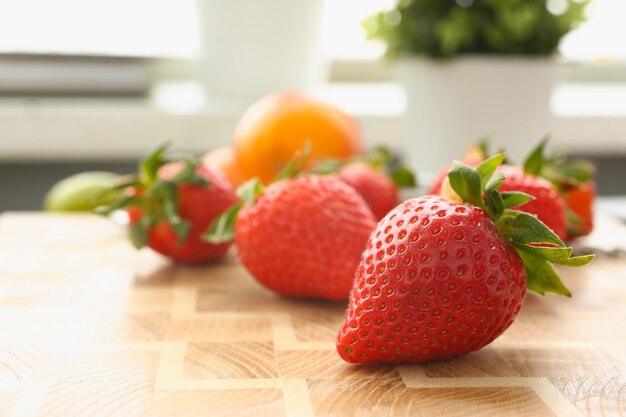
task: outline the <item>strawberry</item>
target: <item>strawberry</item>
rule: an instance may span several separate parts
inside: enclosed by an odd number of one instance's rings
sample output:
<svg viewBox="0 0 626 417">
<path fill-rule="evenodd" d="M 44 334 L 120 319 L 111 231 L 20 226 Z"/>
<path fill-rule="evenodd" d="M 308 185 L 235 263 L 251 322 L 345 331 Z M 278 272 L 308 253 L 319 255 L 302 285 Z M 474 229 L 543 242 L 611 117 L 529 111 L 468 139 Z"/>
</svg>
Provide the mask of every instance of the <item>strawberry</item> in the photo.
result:
<svg viewBox="0 0 626 417">
<path fill-rule="evenodd" d="M 562 156 L 556 155 L 545 157 L 544 150 L 548 140 L 544 138 L 530 154 L 524 164 L 525 172 L 540 176 L 551 182 L 565 201 L 568 210 L 567 239 L 589 234 L 593 229 L 593 208 L 595 201 L 596 191 L 594 179 L 595 173 L 595 167 L 590 162 L 583 160 L 568 160 Z"/>
<path fill-rule="evenodd" d="M 361 195 L 371 209 L 377 220 L 381 219 L 385 214 L 400 202 L 399 188 L 412 188 L 416 186 L 415 176 L 406 166 L 402 165 L 398 157 L 393 155 L 386 147 L 377 147 L 364 156 L 347 161 L 333 160 L 320 160 L 313 171 L 319 174 L 336 174 L 340 179 L 353 188 Z"/>
<path fill-rule="evenodd" d="M 501 171 L 493 175 L 503 158 L 503 153 L 484 161 L 475 170 L 457 161 L 448 176 L 451 186 L 464 202 L 456 204 L 432 195 L 408 200 L 389 212 L 379 223 L 370 237 L 357 270 L 344 323 L 339 332 L 336 345 L 339 354 L 345 361 L 358 363 L 379 362 L 417 362 L 466 354 L 490 343 L 510 326 L 522 307 L 527 288 L 541 294 L 548 292 L 570 295 L 549 262 L 575 266 L 589 263 L 594 256 L 570 257 L 571 252 L 555 234 L 535 217 L 510 208 L 530 201 L 533 197 L 520 192 L 498 192 L 505 175 Z"/>
<path fill-rule="evenodd" d="M 376 222 L 372 213 L 363 199 L 357 192 L 334 175 L 284 178 L 294 174 L 290 172 L 265 188 L 257 178 L 242 185 L 237 191 L 244 201 L 217 220 L 205 238 L 213 243 L 234 237 L 241 261 L 255 279 L 268 288 L 280 294 L 293 297 L 338 300 L 347 299 L 357 265 L 370 233 L 375 228 Z M 305 157 L 297 165 L 304 166 Z M 299 170 L 288 167 L 287 172 Z"/>
<path fill-rule="evenodd" d="M 568 240 L 576 237 L 590 234 L 593 229 L 593 209 L 596 196 L 596 188 L 594 180 L 588 180 L 578 185 L 562 191 L 567 206 L 575 216 L 570 216 L 570 223 L 567 238 Z"/>
<path fill-rule="evenodd" d="M 213 222 L 219 216 L 239 200 L 226 178 L 216 170 L 203 165 L 191 158 L 181 161 L 170 162 L 163 156 L 167 147 L 163 146 L 142 161 L 139 175 L 128 182 L 122 184 L 115 188 L 126 188 L 128 195 L 111 206 L 101 208 L 100 213 L 107 214 L 119 209 L 125 209 L 129 215 L 130 223 L 129 234 L 132 242 L 136 248 L 147 246 L 175 261 L 189 263 L 198 263 L 210 261 L 221 258 L 233 242 L 223 242 L 219 244 L 208 243 L 202 240 L 201 236 Z"/>
<path fill-rule="evenodd" d="M 338 171 L 337 176 L 344 182 L 356 190 L 363 198 L 373 213 L 377 220 L 382 218 L 390 210 L 399 204 L 399 200 L 398 189 L 390 177 L 383 173 L 363 164 L 353 164 L 345 166 Z"/>
</svg>

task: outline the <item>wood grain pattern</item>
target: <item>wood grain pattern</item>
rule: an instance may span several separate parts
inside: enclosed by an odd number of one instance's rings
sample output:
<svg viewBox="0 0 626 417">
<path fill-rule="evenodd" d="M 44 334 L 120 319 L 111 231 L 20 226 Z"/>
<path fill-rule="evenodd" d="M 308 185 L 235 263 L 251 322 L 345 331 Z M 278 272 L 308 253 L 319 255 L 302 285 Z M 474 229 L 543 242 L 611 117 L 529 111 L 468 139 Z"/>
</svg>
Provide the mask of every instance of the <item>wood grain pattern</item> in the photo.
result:
<svg viewBox="0 0 626 417">
<path fill-rule="evenodd" d="M 189 416 L 351 417 L 356 416 L 626 416 L 626 260 L 602 256 L 586 269 L 562 269 L 562 274 L 575 295 L 571 298 L 528 296 L 519 318 L 507 332 L 488 347 L 464 357 L 416 365 L 386 366 L 357 366 L 344 363 L 335 352 L 334 341 L 346 305 L 342 303 L 303 302 L 281 298 L 258 285 L 239 264 L 234 253 L 221 263 L 202 267 L 174 266 L 150 251 L 135 252 L 124 239 L 123 230 L 105 220 L 85 215 L 52 215 L 11 213 L 0 215 L 0 417 L 128 416 L 132 417 Z M 600 222 L 606 226 L 584 242 L 601 241 L 603 233 L 626 235 L 626 227 Z"/>
<path fill-rule="evenodd" d="M 554 416 L 551 410 L 542 402 L 531 388 L 524 387 L 488 388 L 407 388 L 400 380 L 370 379 L 349 380 L 338 383 L 320 380 L 311 381 L 309 385 L 316 415 L 321 416 L 362 416 L 366 417 L 383 415 L 402 416 L 482 416 L 489 417 L 495 415 L 536 416 Z"/>
</svg>

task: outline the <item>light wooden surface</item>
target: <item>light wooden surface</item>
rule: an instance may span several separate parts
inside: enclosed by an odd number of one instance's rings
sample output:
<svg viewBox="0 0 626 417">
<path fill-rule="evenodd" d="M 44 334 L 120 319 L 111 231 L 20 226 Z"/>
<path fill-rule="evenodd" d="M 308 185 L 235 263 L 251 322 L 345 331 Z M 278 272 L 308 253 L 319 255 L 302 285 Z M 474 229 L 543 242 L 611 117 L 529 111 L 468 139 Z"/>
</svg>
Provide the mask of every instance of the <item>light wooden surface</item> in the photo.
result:
<svg viewBox="0 0 626 417">
<path fill-rule="evenodd" d="M 564 278 L 574 293 L 574 298 L 528 296 L 520 317 L 505 334 L 483 350 L 458 359 L 398 367 L 349 365 L 341 361 L 334 349 L 334 338 L 342 319 L 344 304 L 297 302 L 273 295 L 256 284 L 238 264 L 234 255 L 222 263 L 198 268 L 171 266 L 149 251 L 135 252 L 124 240 L 122 230 L 105 220 L 89 216 L 58 216 L 8 213 L 0 216 L 0 417 L 72 416 L 269 416 L 273 417 L 350 416 L 626 416 L 626 259 L 599 258 L 587 268 L 563 271 Z M 593 238 L 626 236 L 624 229 L 611 224 Z"/>
</svg>

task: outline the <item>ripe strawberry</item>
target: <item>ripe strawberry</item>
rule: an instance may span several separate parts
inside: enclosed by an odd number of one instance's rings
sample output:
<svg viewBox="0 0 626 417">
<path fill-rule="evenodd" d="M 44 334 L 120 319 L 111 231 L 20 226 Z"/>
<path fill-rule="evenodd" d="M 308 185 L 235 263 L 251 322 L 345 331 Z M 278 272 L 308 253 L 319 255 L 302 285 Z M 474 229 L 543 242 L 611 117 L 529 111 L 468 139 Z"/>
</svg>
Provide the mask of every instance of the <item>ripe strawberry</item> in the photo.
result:
<svg viewBox="0 0 626 417">
<path fill-rule="evenodd" d="M 450 185 L 466 203 L 455 204 L 436 196 L 426 196 L 406 201 L 387 214 L 371 235 L 357 271 L 345 320 L 337 338 L 337 349 L 340 356 L 348 362 L 417 362 L 460 355 L 479 349 L 492 341 L 508 328 L 521 309 L 527 288 L 540 293 L 551 292 L 570 295 L 548 262 L 574 266 L 588 263 L 593 256 L 570 257 L 571 252 L 556 235 L 535 217 L 509 208 L 529 201 L 532 197 L 520 192 L 498 193 L 505 174 L 492 175 L 504 156 L 500 154 L 482 163 L 476 170 L 457 162 L 449 174 Z"/>
<path fill-rule="evenodd" d="M 246 203 L 223 215 L 206 237 L 209 241 L 218 242 L 233 235 L 233 224 L 236 244 L 242 263 L 260 283 L 277 293 L 293 297 L 338 300 L 346 299 L 351 288 L 355 270 L 369 235 L 376 225 L 375 219 L 365 202 L 355 190 L 336 177 L 332 176 L 310 176 L 283 179 L 270 185 L 265 190 L 257 179 L 243 185 L 238 191 Z"/>
<path fill-rule="evenodd" d="M 590 162 L 583 160 L 566 160 L 563 156 L 555 155 L 548 157 L 544 157 L 544 149 L 547 143 L 545 138 L 530 154 L 524 163 L 524 171 L 544 178 L 551 182 L 564 200 L 568 210 L 567 239 L 589 234 L 593 228 L 593 209 L 596 194 L 595 185 L 593 178 L 595 174 L 595 167 Z"/>
<path fill-rule="evenodd" d="M 356 190 L 363 198 L 373 213 L 377 220 L 382 218 L 387 212 L 399 204 L 399 199 L 398 190 L 396 186 L 389 176 L 364 164 L 353 164 L 345 166 L 338 171 L 337 176 L 344 182 Z"/>
<path fill-rule="evenodd" d="M 164 158 L 165 147 L 161 147 L 142 162 L 138 178 L 120 186 L 129 190 L 128 196 L 111 206 L 100 210 L 105 214 L 124 208 L 130 216 L 130 237 L 136 248 L 146 246 L 178 262 L 199 263 L 214 260 L 224 255 L 233 242 L 225 242 L 218 244 L 208 243 L 202 240 L 201 236 L 217 217 L 238 201 L 237 197 L 229 183 L 222 174 L 193 160 L 169 162 Z"/>
<path fill-rule="evenodd" d="M 392 153 L 389 149 L 380 146 L 373 149 L 366 155 L 347 160 L 328 159 L 319 161 L 312 171 L 318 174 L 336 174 L 340 179 L 353 188 L 362 196 L 378 221 L 383 216 L 400 202 L 399 189 L 416 187 L 416 180 L 412 171 L 401 163 L 400 158 Z"/>
<path fill-rule="evenodd" d="M 375 226 L 375 219 L 361 197 L 351 188 L 336 178 L 329 176 L 311 176 L 284 180 L 269 186 L 254 205 L 244 207 L 238 217 L 236 225 L 236 243 L 242 263 L 260 283 L 277 292 L 288 296 L 340 300 L 347 298 L 351 287 L 355 270 L 368 237 Z"/>
</svg>

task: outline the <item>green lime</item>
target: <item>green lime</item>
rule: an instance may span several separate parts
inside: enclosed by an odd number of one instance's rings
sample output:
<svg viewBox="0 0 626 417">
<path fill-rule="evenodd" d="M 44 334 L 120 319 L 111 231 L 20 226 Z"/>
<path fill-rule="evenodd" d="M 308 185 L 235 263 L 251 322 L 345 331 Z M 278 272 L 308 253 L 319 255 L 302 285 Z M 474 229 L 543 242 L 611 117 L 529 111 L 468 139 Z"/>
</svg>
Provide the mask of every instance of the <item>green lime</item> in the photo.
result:
<svg viewBox="0 0 626 417">
<path fill-rule="evenodd" d="M 67 177 L 56 183 L 48 192 L 44 200 L 44 210 L 49 211 L 80 211 L 89 212 L 101 205 L 110 204 L 122 197 L 123 191 L 111 191 L 103 194 L 104 190 L 114 185 L 119 175 L 108 172 L 84 172 Z"/>
</svg>

